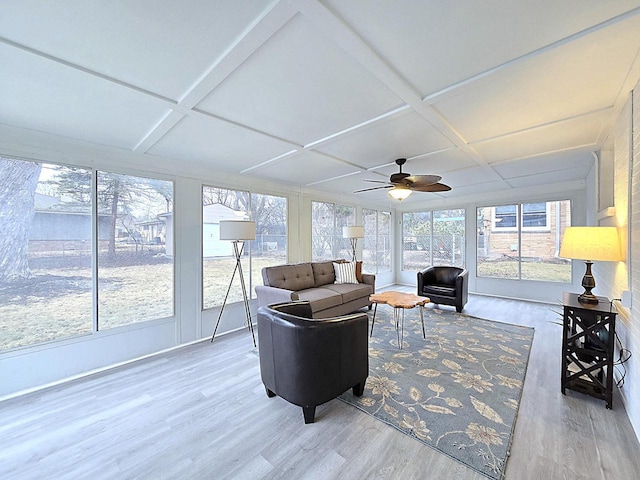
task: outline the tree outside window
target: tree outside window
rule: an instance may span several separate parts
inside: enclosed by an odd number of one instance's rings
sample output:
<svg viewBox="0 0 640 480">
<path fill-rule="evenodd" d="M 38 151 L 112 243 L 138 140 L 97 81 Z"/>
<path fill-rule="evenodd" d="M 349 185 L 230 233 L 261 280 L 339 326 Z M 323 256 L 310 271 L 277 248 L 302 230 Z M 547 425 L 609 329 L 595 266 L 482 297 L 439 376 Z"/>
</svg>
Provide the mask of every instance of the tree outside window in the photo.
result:
<svg viewBox="0 0 640 480">
<path fill-rule="evenodd" d="M 342 226 L 348 226 L 355 225 L 355 208 L 347 206 L 329 203 L 312 201 L 312 261 L 331 260 L 340 258 L 351 259 L 351 248 L 348 239 L 342 238 Z"/>
<path fill-rule="evenodd" d="M 362 213 L 364 230 L 363 249 L 363 271 L 367 273 L 374 273 L 387 272 L 391 270 L 390 229 L 390 212 L 386 212 L 367 209 L 363 209 Z"/>
<path fill-rule="evenodd" d="M 100 330 L 174 315 L 173 234 L 173 182 L 164 180 L 98 171 L 97 184 L 98 216 L 109 220 L 98 223 L 98 329 Z"/>
<path fill-rule="evenodd" d="M 173 315 L 172 205 L 173 201 L 173 182 L 102 172 L 79 168 L 0 157 L 0 336 L 0 351 L 81 335 L 91 334 L 97 330 Z M 93 278 L 92 263 L 97 252 L 98 278 Z M 94 308 L 93 300 L 96 287 L 98 303 Z M 98 189 L 93 191 L 94 175 Z"/>
</svg>

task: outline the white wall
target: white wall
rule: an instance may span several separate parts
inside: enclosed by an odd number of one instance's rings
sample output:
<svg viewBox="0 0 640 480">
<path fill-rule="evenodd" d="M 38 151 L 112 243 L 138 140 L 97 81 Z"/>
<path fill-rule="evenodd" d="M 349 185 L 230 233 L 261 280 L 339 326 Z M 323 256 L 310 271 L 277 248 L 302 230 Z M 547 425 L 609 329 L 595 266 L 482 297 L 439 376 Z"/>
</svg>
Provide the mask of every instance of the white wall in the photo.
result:
<svg viewBox="0 0 640 480">
<path fill-rule="evenodd" d="M 596 293 L 611 298 L 621 298 L 623 291 L 632 291 L 632 304 L 623 306 L 617 303 L 619 313 L 616 327 L 616 331 L 623 347 L 635 354 L 625 365 L 627 373 L 621 392 L 626 409 L 637 436 L 640 438 L 640 82 L 630 96 L 615 124 L 615 128 L 604 149 L 613 152 L 613 178 L 594 178 L 593 190 L 606 192 L 613 185 L 614 211 L 612 216 L 605 216 L 605 212 L 596 215 L 595 221 L 602 225 L 616 226 L 621 236 L 621 247 L 625 260 L 617 263 L 603 262 L 594 264 L 594 275 L 597 282 Z M 602 183 L 611 182 L 604 188 L 598 188 Z M 596 198 L 596 204 L 602 204 L 602 198 Z"/>
</svg>

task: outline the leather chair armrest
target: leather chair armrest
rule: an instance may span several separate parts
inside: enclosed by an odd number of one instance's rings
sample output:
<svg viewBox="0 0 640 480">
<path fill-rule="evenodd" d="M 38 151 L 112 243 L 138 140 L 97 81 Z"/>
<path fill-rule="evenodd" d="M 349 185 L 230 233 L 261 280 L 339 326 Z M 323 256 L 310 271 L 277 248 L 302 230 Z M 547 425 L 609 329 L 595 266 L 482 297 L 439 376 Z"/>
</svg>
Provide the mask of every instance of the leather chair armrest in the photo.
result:
<svg viewBox="0 0 640 480">
<path fill-rule="evenodd" d="M 305 318 L 312 319 L 312 310 L 309 301 L 292 301 L 290 302 L 283 303 L 277 304 L 269 304 L 268 306 L 269 308 L 278 312 Z"/>
<path fill-rule="evenodd" d="M 422 270 L 417 272 L 417 282 L 418 292 L 421 292 L 425 284 L 429 284 L 431 279 L 434 268 L 432 265 Z"/>
<path fill-rule="evenodd" d="M 455 289 L 456 287 L 456 295 L 458 299 L 458 304 L 461 308 L 467 303 L 468 297 L 468 269 L 464 269 L 458 276 L 457 275 Z"/>
</svg>

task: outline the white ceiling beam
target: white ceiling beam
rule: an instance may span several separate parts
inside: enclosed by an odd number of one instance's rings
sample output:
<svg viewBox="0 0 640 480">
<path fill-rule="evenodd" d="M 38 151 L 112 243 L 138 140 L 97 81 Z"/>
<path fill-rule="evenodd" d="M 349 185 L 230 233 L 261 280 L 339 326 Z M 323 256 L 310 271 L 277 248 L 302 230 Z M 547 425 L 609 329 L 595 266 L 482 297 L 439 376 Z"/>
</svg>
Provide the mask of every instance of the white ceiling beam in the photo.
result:
<svg viewBox="0 0 640 480">
<path fill-rule="evenodd" d="M 640 14 L 640 7 L 635 8 L 592 26 L 570 35 L 544 46 L 527 53 L 477 74 L 424 97 L 423 101 L 427 104 L 431 105 L 437 101 L 441 101 L 453 95 L 458 89 L 521 63 L 528 61 L 535 57 L 553 50 L 588 35 L 637 15 Z"/>
<path fill-rule="evenodd" d="M 148 96 L 165 103 L 168 107 L 175 107 L 178 102 L 174 100 L 154 92 L 142 88 L 96 71 L 51 55 L 21 44 L 0 36 L 0 42 L 6 45 L 23 51 L 30 54 L 58 64 L 92 76 Z"/>
<path fill-rule="evenodd" d="M 472 149 L 467 146 L 466 140 L 425 103 L 418 92 L 397 72 L 389 65 L 355 32 L 340 18 L 317 0 L 290 0 L 292 5 L 296 8 L 310 21 L 316 25 L 338 46 L 344 50 L 394 93 L 411 107 L 446 138 L 486 171 L 487 175 L 509 187 L 502 177 L 489 166 L 485 159 Z"/>
<path fill-rule="evenodd" d="M 286 1 L 280 0 L 273 3 L 250 25 L 244 31 L 190 88 L 178 102 L 179 106 L 186 109 L 192 109 L 207 96 L 234 71 L 241 65 L 254 53 L 272 36 L 294 17 L 298 13 Z"/>
<path fill-rule="evenodd" d="M 290 7 L 286 1 L 280 0 L 271 4 L 226 50 L 188 90 L 175 104 L 174 109 L 186 115 L 207 115 L 207 112 L 199 111 L 195 107 L 223 81 L 255 52 L 272 36 L 297 14 L 296 10 Z M 168 132 L 173 128 L 175 116 L 168 115 L 155 126 L 137 145 L 135 151 L 143 153 L 147 151 Z M 226 119 L 215 117 L 223 121 L 272 137 L 264 132 L 231 122 Z"/>
<path fill-rule="evenodd" d="M 562 118 L 553 120 L 539 124 L 516 130 L 514 130 L 496 135 L 492 137 L 488 137 L 472 141 L 467 144 L 473 147 L 473 146 L 493 141 L 514 135 L 537 130 L 543 128 L 560 124 L 569 121 L 574 120 L 591 115 L 612 110 L 612 106 L 605 107 Z"/>
</svg>

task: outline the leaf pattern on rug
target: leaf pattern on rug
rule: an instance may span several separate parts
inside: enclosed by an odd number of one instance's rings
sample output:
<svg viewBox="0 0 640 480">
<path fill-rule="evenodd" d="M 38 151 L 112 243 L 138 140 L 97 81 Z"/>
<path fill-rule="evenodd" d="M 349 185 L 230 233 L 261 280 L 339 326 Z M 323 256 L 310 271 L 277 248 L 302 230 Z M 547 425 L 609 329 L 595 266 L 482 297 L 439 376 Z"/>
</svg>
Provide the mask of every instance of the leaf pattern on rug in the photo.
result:
<svg viewBox="0 0 640 480">
<path fill-rule="evenodd" d="M 422 329 L 418 309 L 405 310 L 403 349 L 398 349 L 396 332 L 391 309 L 380 306 L 377 310 L 375 329 L 370 341 L 369 356 L 370 371 L 363 396 L 358 399 L 348 390 L 340 398 L 405 433 L 491 478 L 499 479 L 504 469 L 523 386 L 533 335 L 533 328 L 490 321 L 448 311 L 431 308 L 424 309 L 426 336 L 422 338 Z"/>
</svg>

